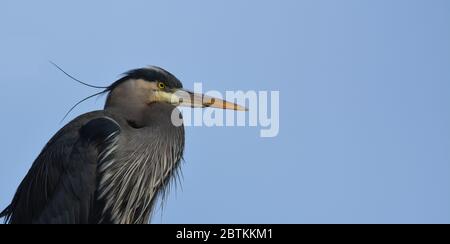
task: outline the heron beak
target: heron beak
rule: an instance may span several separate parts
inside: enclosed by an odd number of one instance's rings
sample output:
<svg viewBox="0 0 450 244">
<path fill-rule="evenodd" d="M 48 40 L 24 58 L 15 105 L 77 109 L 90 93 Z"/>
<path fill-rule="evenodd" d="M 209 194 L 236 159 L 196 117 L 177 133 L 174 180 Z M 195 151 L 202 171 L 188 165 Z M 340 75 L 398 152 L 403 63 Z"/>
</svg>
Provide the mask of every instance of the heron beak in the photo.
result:
<svg viewBox="0 0 450 244">
<path fill-rule="evenodd" d="M 205 108 L 209 107 L 213 108 L 224 109 L 239 111 L 248 111 L 248 109 L 244 107 L 237 104 L 228 102 L 221 99 L 208 96 L 181 89 L 178 89 L 170 93 L 163 92 L 161 95 L 165 101 L 177 106 L 197 108 Z"/>
</svg>

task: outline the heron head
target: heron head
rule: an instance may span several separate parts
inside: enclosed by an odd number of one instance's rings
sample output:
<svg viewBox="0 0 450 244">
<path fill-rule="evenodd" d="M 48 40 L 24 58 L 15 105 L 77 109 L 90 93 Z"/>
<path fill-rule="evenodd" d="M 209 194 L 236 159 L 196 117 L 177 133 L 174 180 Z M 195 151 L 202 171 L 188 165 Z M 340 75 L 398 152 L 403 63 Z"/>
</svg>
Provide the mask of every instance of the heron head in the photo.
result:
<svg viewBox="0 0 450 244">
<path fill-rule="evenodd" d="M 182 83 L 173 75 L 169 72 L 159 67 L 151 66 L 146 68 L 136 69 L 125 73 L 123 77 L 111 85 L 108 89 L 109 93 L 105 107 L 105 109 L 118 109 L 127 114 L 133 117 L 140 117 L 145 116 L 145 112 L 152 108 L 159 107 L 170 108 L 174 109 L 178 106 L 201 108 L 209 107 L 223 109 L 228 109 L 240 111 L 246 111 L 247 109 L 237 104 L 231 103 L 220 99 L 207 96 L 203 94 L 199 94 L 183 89 Z"/>
</svg>

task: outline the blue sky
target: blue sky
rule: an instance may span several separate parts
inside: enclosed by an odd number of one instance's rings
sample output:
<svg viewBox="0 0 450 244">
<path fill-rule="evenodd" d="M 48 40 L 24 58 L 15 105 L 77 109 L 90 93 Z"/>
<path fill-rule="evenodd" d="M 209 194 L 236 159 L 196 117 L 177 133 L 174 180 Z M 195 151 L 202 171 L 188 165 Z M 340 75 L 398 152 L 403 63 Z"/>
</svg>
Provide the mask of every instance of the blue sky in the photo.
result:
<svg viewBox="0 0 450 244">
<path fill-rule="evenodd" d="M 49 64 L 48 59 L 56 62 L 79 79 L 100 85 L 108 85 L 126 70 L 151 64 L 166 68 L 183 81 L 185 87 L 192 88 L 194 82 L 203 82 L 204 89 L 227 90 L 280 90 L 280 135 L 275 138 L 259 138 L 259 128 L 187 128 L 183 187 L 171 193 L 163 212 L 156 213 L 153 223 L 450 223 L 450 2 L 445 0 L 422 1 L 401 0 L 217 1 L 39 1 L 1 0 L 0 5 L 0 81 L 3 89 L 0 96 L 1 118 L 0 208 L 7 205 L 21 180 L 44 145 L 61 126 L 60 120 L 73 103 L 95 91 L 72 82 Z M 79 106 L 70 117 L 102 108 L 104 97 Z"/>
</svg>

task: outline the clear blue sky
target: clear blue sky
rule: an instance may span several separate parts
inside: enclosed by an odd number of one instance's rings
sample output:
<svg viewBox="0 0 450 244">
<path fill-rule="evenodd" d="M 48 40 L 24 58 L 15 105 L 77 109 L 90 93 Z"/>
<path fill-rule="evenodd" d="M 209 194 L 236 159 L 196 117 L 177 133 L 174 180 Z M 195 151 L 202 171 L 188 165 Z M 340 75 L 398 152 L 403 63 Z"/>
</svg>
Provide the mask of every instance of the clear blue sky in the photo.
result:
<svg viewBox="0 0 450 244">
<path fill-rule="evenodd" d="M 37 1 L 1 0 L 0 5 L 0 47 L 1 119 L 0 208 L 7 205 L 19 183 L 44 145 L 61 126 L 60 119 L 77 100 L 93 93 L 92 89 L 80 86 L 68 79 L 47 62 L 53 60 L 82 80 L 101 85 L 108 85 L 126 70 L 151 64 L 162 66 L 178 76 L 189 89 L 196 81 L 204 82 L 204 89 L 279 90 L 281 102 L 280 135 L 275 138 L 260 139 L 258 128 L 188 128 L 184 172 L 183 189 L 173 191 L 163 212 L 156 213 L 153 223 L 450 223 L 450 2 L 446 0 L 400 0 L 218 1 Z M 80 106 L 70 117 L 103 107 L 102 98 Z"/>
</svg>

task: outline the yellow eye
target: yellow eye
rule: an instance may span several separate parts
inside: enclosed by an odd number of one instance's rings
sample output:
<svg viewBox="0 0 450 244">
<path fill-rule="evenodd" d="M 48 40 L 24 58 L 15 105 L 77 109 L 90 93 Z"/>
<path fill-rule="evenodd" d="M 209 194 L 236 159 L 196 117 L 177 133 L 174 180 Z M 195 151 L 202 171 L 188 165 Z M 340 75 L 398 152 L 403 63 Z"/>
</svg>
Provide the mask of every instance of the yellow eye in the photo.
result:
<svg viewBox="0 0 450 244">
<path fill-rule="evenodd" d="M 161 89 L 165 89 L 166 87 L 166 85 L 164 83 L 160 82 L 158 82 L 158 88 Z"/>
</svg>

